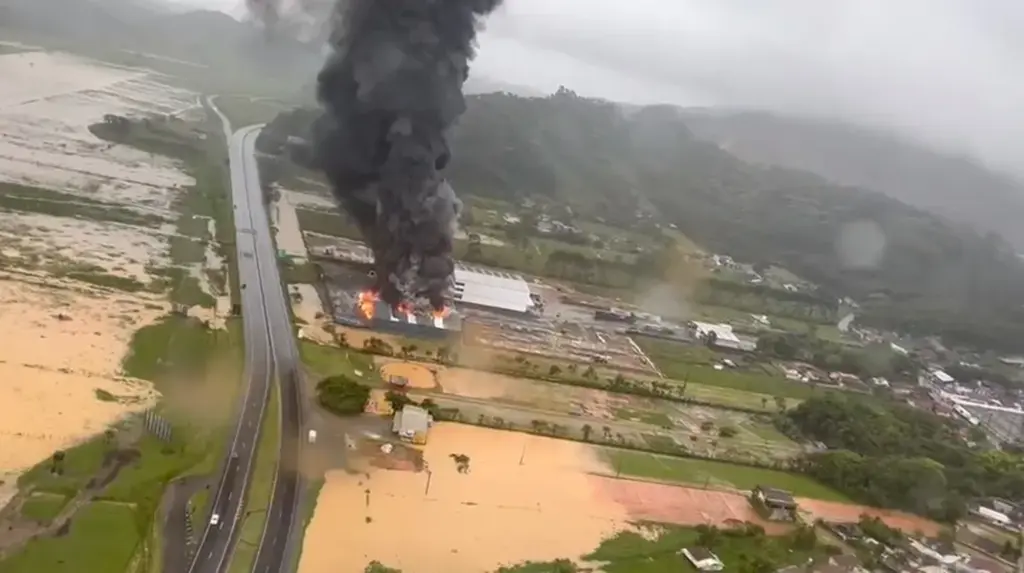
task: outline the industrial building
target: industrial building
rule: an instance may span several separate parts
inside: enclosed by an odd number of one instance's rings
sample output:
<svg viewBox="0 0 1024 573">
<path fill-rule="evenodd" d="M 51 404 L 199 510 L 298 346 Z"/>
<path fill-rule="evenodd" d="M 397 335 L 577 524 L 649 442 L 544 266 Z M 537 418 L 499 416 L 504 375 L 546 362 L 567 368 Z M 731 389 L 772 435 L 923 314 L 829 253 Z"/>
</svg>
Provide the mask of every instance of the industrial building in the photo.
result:
<svg viewBox="0 0 1024 573">
<path fill-rule="evenodd" d="M 462 318 L 454 311 L 439 321 L 429 314 L 422 313 L 402 315 L 393 313 L 389 305 L 383 301 L 374 301 L 374 308 L 370 318 L 361 317 L 362 325 L 378 331 L 419 338 L 445 338 L 451 334 L 460 332 L 462 327 Z"/>
<path fill-rule="evenodd" d="M 421 445 L 426 443 L 427 439 L 427 434 L 432 421 L 430 414 L 424 409 L 420 407 L 411 405 L 406 405 L 403 409 L 395 413 L 393 420 L 393 431 L 404 441 Z"/>
<path fill-rule="evenodd" d="M 458 263 L 455 267 L 453 297 L 456 307 L 467 306 L 489 310 L 524 315 L 534 310 L 534 303 L 528 284 L 520 275 Z"/>
<path fill-rule="evenodd" d="M 945 398 L 953 404 L 953 408 L 956 413 L 973 425 L 980 426 L 995 443 L 1015 443 L 1024 441 L 1024 410 L 1019 407 L 1009 407 L 964 399 L 950 394 L 945 394 Z"/>
</svg>

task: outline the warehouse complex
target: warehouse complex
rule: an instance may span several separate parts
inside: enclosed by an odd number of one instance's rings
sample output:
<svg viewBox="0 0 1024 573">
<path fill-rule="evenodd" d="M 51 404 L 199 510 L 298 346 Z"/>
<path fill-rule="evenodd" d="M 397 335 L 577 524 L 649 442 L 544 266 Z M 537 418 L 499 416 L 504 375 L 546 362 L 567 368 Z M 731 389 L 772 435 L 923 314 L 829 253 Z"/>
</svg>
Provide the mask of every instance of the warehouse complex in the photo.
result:
<svg viewBox="0 0 1024 573">
<path fill-rule="evenodd" d="M 519 275 L 501 271 L 470 266 L 463 263 L 457 263 L 454 273 L 454 285 L 453 296 L 456 307 L 465 306 L 517 314 L 525 314 L 533 310 L 534 303 L 528 283 Z"/>
</svg>

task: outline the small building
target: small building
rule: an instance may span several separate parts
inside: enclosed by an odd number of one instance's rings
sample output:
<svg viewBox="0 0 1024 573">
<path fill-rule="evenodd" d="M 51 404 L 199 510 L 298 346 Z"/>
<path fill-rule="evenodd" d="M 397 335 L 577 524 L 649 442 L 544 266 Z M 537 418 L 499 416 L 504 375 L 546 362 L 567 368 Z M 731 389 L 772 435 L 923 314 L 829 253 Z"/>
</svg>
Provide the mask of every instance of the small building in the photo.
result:
<svg viewBox="0 0 1024 573">
<path fill-rule="evenodd" d="M 707 549 L 700 547 L 694 548 L 683 548 L 680 552 L 697 570 L 704 572 L 719 572 L 724 570 L 724 565 L 720 559 L 713 553 Z"/>
<path fill-rule="evenodd" d="M 417 406 L 407 405 L 402 409 L 394 414 L 392 430 L 398 435 L 401 440 L 421 445 L 426 443 L 428 430 L 433 420 L 428 412 L 424 409 Z"/>
<path fill-rule="evenodd" d="M 789 492 L 779 489 L 763 486 L 757 486 L 751 493 L 751 502 L 757 508 L 764 518 L 770 521 L 797 521 L 797 503 Z"/>
</svg>

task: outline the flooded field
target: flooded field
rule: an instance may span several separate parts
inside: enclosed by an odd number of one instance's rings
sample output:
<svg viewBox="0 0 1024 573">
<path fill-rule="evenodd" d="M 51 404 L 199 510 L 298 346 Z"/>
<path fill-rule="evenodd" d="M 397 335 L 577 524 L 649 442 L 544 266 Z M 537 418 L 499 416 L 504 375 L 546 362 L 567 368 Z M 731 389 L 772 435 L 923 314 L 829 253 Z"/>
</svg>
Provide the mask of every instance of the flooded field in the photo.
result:
<svg viewBox="0 0 1024 573">
<path fill-rule="evenodd" d="M 87 127 L 104 120 L 104 115 L 185 117 L 198 112 L 196 95 L 166 85 L 161 77 L 146 70 L 107 66 L 81 57 L 26 48 L 0 52 L 0 172 L 0 334 L 0 443 L 0 478 L 9 492 L 19 472 L 98 432 L 126 414 L 151 406 L 157 397 L 149 384 L 120 377 L 120 365 L 133 332 L 165 315 L 170 307 L 165 293 L 150 292 L 149 285 L 161 277 L 153 272 L 171 265 L 171 245 L 175 239 L 175 201 L 194 180 L 175 161 L 97 139 Z M 188 272 L 201 275 L 202 262 Z M 0 506 L 7 500 L 0 491 Z"/>
</svg>

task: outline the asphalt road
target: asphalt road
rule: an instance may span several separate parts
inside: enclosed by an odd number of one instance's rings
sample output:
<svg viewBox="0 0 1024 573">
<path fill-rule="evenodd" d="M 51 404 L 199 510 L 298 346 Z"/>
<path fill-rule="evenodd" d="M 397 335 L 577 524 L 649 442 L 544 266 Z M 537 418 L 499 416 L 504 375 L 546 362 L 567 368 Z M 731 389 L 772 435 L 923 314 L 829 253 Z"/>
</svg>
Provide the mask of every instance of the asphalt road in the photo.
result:
<svg viewBox="0 0 1024 573">
<path fill-rule="evenodd" d="M 223 465 L 220 479 L 213 494 L 213 503 L 210 514 L 219 516 L 219 524 L 207 523 L 188 573 L 222 573 L 226 568 L 239 531 L 245 493 L 252 470 L 259 431 L 272 382 L 273 351 L 261 278 L 261 266 L 267 263 L 257 255 L 261 243 L 259 231 L 267 235 L 266 225 L 258 228 L 254 214 L 263 213 L 263 218 L 257 221 L 265 223 L 265 213 L 258 198 L 252 202 L 240 153 L 246 139 L 255 139 L 259 127 L 241 129 L 231 136 L 229 150 L 233 202 L 235 206 L 236 243 L 240 284 L 246 285 L 241 292 L 241 300 L 245 348 L 245 387 L 228 456 Z M 226 133 L 230 133 L 230 126 L 222 115 Z M 270 265 L 277 272 L 276 261 L 271 260 Z M 279 285 L 274 292 L 280 292 Z"/>
<path fill-rule="evenodd" d="M 244 168 L 256 239 L 257 258 L 259 262 L 261 286 L 264 296 L 267 322 L 280 388 L 281 420 L 281 438 L 278 465 L 273 494 L 255 563 L 252 573 L 284 573 L 291 567 L 296 538 L 292 536 L 302 483 L 298 470 L 300 450 L 302 446 L 300 400 L 300 362 L 289 307 L 277 263 L 277 250 L 272 239 L 268 215 L 263 203 L 254 146 L 255 136 L 232 140 L 232 147 L 238 143 Z"/>
</svg>

